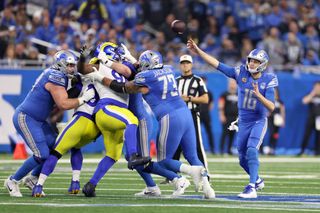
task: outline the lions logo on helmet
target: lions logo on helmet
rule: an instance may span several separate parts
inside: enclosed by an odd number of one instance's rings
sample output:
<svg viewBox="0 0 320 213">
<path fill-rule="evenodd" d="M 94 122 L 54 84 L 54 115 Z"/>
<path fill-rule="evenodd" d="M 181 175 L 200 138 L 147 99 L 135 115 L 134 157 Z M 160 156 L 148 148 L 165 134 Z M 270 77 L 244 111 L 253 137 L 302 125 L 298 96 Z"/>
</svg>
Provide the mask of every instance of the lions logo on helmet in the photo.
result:
<svg viewBox="0 0 320 213">
<path fill-rule="evenodd" d="M 72 77 L 77 74 L 77 69 L 76 65 L 78 61 L 77 57 L 71 51 L 65 50 L 60 50 L 62 51 L 58 51 L 54 56 L 55 63 L 51 66 L 55 69 L 59 70 L 63 72 L 70 77 Z"/>
<path fill-rule="evenodd" d="M 113 61 L 117 61 L 118 62 L 122 60 L 123 59 L 124 51 L 121 46 L 120 48 L 118 45 L 111 42 L 104 42 L 97 46 L 94 52 L 93 56 L 95 56 L 88 62 L 91 64 L 96 64 L 98 61 L 98 56 L 100 52 L 100 51 L 104 51 L 109 59 Z"/>
<path fill-rule="evenodd" d="M 264 71 L 266 68 L 267 67 L 269 58 L 267 53 L 263 50 L 257 49 L 255 49 L 251 51 L 247 57 L 247 61 L 246 64 L 247 68 L 250 73 L 256 73 Z M 250 59 L 254 59 L 259 61 L 260 63 L 260 64 L 257 68 L 253 69 L 250 69 L 249 66 Z"/>
<path fill-rule="evenodd" d="M 159 52 L 150 50 L 147 50 L 140 55 L 139 60 L 140 67 L 141 71 L 147 70 L 149 69 L 153 69 L 162 68 L 163 66 L 163 62 L 161 54 Z"/>
</svg>

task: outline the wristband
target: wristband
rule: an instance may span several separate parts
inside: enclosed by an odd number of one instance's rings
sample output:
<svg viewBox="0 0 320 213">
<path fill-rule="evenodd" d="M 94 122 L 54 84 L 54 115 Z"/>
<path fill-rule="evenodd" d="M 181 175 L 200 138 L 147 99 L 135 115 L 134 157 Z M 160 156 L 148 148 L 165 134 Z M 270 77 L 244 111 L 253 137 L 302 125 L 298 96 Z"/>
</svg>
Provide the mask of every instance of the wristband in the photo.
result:
<svg viewBox="0 0 320 213">
<path fill-rule="evenodd" d="M 188 101 L 191 102 L 191 96 L 188 96 Z"/>
</svg>

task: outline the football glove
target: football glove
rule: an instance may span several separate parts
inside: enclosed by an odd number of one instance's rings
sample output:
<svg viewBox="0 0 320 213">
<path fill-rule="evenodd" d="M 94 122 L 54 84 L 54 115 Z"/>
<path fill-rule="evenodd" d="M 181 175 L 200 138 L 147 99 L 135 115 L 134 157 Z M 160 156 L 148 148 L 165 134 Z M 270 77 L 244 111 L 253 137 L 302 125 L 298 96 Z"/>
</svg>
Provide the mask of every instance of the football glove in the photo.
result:
<svg viewBox="0 0 320 213">
<path fill-rule="evenodd" d="M 122 43 L 121 44 L 121 45 L 124 51 L 124 55 L 123 55 L 125 59 L 127 59 L 130 63 L 135 64 L 137 61 L 138 60 L 134 58 L 131 54 L 127 47 Z"/>
</svg>

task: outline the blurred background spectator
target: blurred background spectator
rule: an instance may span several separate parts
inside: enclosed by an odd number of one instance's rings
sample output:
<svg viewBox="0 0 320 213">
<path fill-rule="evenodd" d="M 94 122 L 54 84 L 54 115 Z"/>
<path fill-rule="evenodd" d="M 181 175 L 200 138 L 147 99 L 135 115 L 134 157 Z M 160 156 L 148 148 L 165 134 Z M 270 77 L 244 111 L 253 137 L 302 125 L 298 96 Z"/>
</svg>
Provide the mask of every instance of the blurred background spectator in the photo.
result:
<svg viewBox="0 0 320 213">
<path fill-rule="evenodd" d="M 165 62 L 174 63 L 173 67 L 178 67 L 178 58 L 183 54 L 190 54 L 184 45 L 176 45 L 181 42 L 185 43 L 188 36 L 193 38 L 207 51 L 215 55 L 224 62 L 235 65 L 244 60 L 249 50 L 258 47 L 266 49 L 270 57 L 271 69 L 275 71 L 284 69 L 292 71 L 296 65 L 319 65 L 320 43 L 319 34 L 320 2 L 313 0 L 306 1 L 246 0 L 231 1 L 213 0 L 165 0 L 141 0 L 137 1 L 129 0 L 54 0 L 46 2 L 34 0 L 4 0 L 0 6 L 0 60 L 5 58 L 22 59 L 21 54 L 21 47 L 15 47 L 22 43 L 26 43 L 25 49 L 31 45 L 38 49 L 40 61 L 46 62 L 45 57 L 49 49 L 71 48 L 77 50 L 84 43 L 95 45 L 103 41 L 123 42 L 131 48 L 133 52 L 138 54 L 148 47 L 156 48 L 165 56 Z M 182 35 L 177 35 L 171 31 L 170 24 L 175 19 L 182 19 L 187 25 L 187 31 Z M 195 64 L 195 69 L 209 69 L 199 61 L 200 65 Z M 29 54 L 27 50 L 22 53 Z M 20 53 L 15 53 L 18 48 Z"/>
</svg>

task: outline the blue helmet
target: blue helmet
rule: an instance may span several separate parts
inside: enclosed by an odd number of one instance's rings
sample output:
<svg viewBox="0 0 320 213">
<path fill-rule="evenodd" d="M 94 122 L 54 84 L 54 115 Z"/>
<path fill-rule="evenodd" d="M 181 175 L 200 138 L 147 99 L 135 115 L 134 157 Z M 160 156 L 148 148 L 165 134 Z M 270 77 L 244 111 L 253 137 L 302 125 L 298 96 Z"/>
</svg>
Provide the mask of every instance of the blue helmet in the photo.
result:
<svg viewBox="0 0 320 213">
<path fill-rule="evenodd" d="M 150 69 L 162 68 L 163 66 L 163 60 L 161 55 L 159 52 L 150 50 L 147 50 L 142 53 L 139 58 L 139 62 L 141 71 L 147 70 Z"/>
<path fill-rule="evenodd" d="M 259 49 L 255 49 L 251 51 L 247 57 L 247 63 L 246 61 L 247 68 L 250 73 L 254 73 L 261 72 L 265 70 L 268 64 L 269 58 L 268 54 L 263 50 Z M 250 59 L 254 59 L 259 61 L 260 63 L 260 65 L 255 69 L 250 69 L 249 67 L 249 63 Z"/>
<path fill-rule="evenodd" d="M 124 51 L 123 48 L 118 46 L 118 45 L 111 42 L 104 42 L 97 46 L 94 52 L 93 56 L 94 56 L 90 61 L 89 63 L 91 64 L 95 64 L 98 60 L 98 56 L 100 52 L 100 51 L 104 51 L 110 60 L 119 62 L 119 61 L 123 60 Z"/>
<path fill-rule="evenodd" d="M 70 51 L 66 50 L 59 50 L 54 56 L 54 64 L 51 66 L 55 69 L 59 70 L 63 72 L 69 76 L 74 76 L 77 72 L 77 66 L 78 59 L 75 54 Z"/>
</svg>

